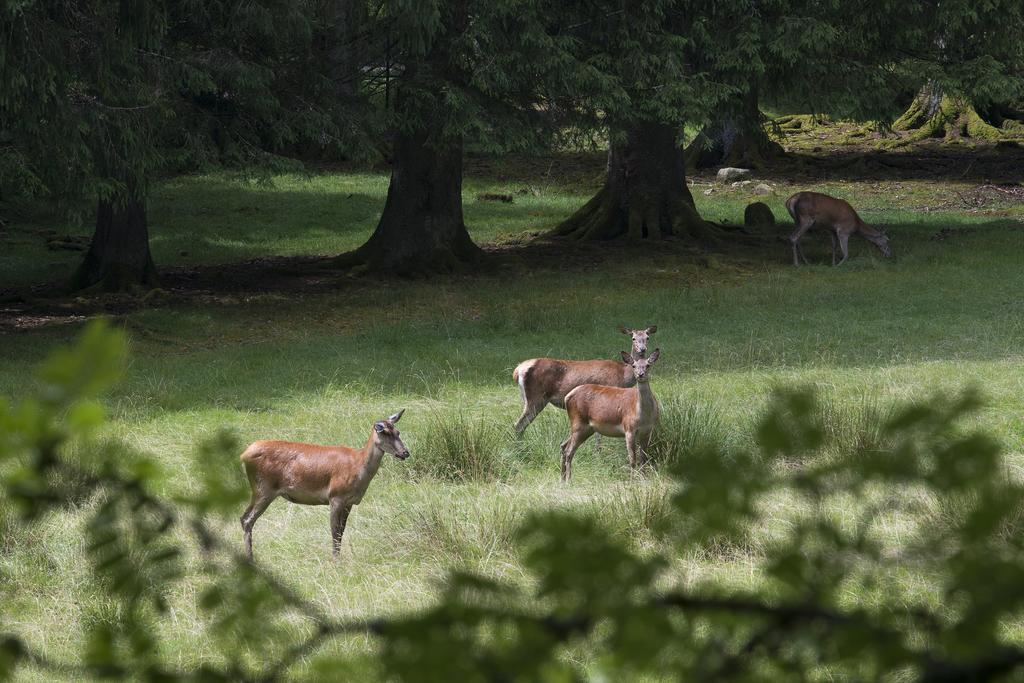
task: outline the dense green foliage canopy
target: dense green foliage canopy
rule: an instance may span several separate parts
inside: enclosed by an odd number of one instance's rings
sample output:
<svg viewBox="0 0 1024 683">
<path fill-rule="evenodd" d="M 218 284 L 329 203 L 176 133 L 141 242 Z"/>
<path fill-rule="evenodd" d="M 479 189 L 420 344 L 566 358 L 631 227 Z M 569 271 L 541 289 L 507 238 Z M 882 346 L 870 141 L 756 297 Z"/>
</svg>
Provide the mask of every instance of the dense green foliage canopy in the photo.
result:
<svg viewBox="0 0 1024 683">
<path fill-rule="evenodd" d="M 139 204 L 122 215 L 100 204 L 93 258 L 132 272 L 153 268 L 147 252 L 119 261 L 117 250 L 133 250 L 124 234 L 144 230 L 146 184 L 156 176 L 222 164 L 243 168 L 279 168 L 295 159 L 383 155 L 398 172 L 376 234 L 354 259 L 372 268 L 406 271 L 416 263 L 445 267 L 477 256 L 461 218 L 461 160 L 464 149 L 495 153 L 606 138 L 623 146 L 610 174 L 671 178 L 672 188 L 611 186 L 595 219 L 580 222 L 582 235 L 610 237 L 627 232 L 648 235 L 686 234 L 702 241 L 710 234 L 691 210 L 673 158 L 652 159 L 651 150 L 681 142 L 684 131 L 734 117 L 759 126 L 758 99 L 791 103 L 816 112 L 891 119 L 924 83 L 939 84 L 980 104 L 1010 101 L 1024 94 L 1023 8 L 1012 0 L 973 3 L 812 0 L 633 0 L 626 2 L 599 0 L 485 2 L 481 0 L 261 0 L 251 3 L 146 0 L 6 1 L 0 9 L 0 200 L 39 196 L 80 214 L 92 201 Z M 644 206 L 649 218 L 608 217 L 628 205 Z"/>
<path fill-rule="evenodd" d="M 341 137 L 332 102 L 309 98 L 319 84 L 304 74 L 315 57 L 312 43 L 318 19 L 308 6 L 287 0 L 249 3 L 139 1 L 141 2 L 5 2 L 0 14 L 4 28 L 0 41 L 0 143 L 6 184 L 14 180 L 72 208 L 79 199 L 123 193 L 144 195 L 147 182 L 158 174 L 219 164 L 249 167 L 281 160 L 275 153 L 294 149 L 300 141 Z M 315 82 L 301 92 L 292 85 L 300 75 Z"/>
</svg>

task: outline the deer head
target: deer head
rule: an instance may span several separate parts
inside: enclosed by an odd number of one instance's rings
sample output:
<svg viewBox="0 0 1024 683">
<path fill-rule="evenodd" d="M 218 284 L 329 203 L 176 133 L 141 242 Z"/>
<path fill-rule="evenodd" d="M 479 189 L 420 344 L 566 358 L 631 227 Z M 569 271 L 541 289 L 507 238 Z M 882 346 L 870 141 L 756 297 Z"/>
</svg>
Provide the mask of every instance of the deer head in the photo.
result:
<svg viewBox="0 0 1024 683">
<path fill-rule="evenodd" d="M 865 234 L 865 237 L 877 247 L 885 258 L 892 258 L 892 252 L 889 243 L 889 238 L 887 233 L 884 229 L 876 228 L 874 230 L 874 234 Z"/>
<path fill-rule="evenodd" d="M 401 460 L 408 458 L 410 454 L 409 450 L 405 445 L 400 438 L 400 432 L 395 426 L 403 414 L 404 408 L 397 413 L 387 418 L 374 424 L 374 443 L 384 451 L 393 455 L 397 458 Z"/>
<path fill-rule="evenodd" d="M 657 331 L 657 326 L 655 325 L 642 329 L 630 329 L 620 325 L 619 331 L 624 334 L 631 336 L 632 342 L 632 357 L 642 358 L 646 355 L 649 336 Z"/>
<path fill-rule="evenodd" d="M 650 366 L 656 362 L 660 354 L 660 349 L 656 348 L 649 357 L 645 358 L 641 357 L 634 357 L 622 350 L 621 355 L 623 362 L 631 366 L 635 377 L 638 383 L 643 383 L 648 381 L 647 375 Z"/>
</svg>

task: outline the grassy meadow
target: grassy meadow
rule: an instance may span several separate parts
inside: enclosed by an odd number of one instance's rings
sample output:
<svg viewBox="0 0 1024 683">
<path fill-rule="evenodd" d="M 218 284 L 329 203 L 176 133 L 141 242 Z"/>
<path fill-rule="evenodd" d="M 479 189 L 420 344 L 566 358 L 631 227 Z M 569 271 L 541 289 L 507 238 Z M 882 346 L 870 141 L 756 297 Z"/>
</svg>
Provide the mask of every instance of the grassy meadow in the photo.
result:
<svg viewBox="0 0 1024 683">
<path fill-rule="evenodd" d="M 276 501 L 255 526 L 256 560 L 292 581 L 307 597 L 336 618 L 394 614 L 428 604 L 449 568 L 465 568 L 513 580 L 525 580 L 513 542 L 515 529 L 532 510 L 565 506 L 589 511 L 642 550 L 668 549 L 656 528 L 672 483 L 656 471 L 630 473 L 622 439 L 591 440 L 577 452 L 571 486 L 558 482 L 558 446 L 567 433 L 565 413 L 549 406 L 518 441 L 510 430 L 522 407 L 510 371 L 530 357 L 611 358 L 629 345 L 616 326 L 658 324 L 652 343 L 663 351 L 650 380 L 665 412 L 659 439 L 688 443 L 717 438 L 742 448 L 774 387 L 814 384 L 822 396 L 834 448 L 849 448 L 870 436 L 879 417 L 901 401 L 968 386 L 979 387 L 988 403 L 977 422 L 1003 440 L 1014 478 L 1024 470 L 1024 209 L 1011 203 L 969 209 L 946 200 L 967 181 L 811 181 L 777 177 L 767 198 L 699 177 L 692 190 L 704 217 L 739 224 L 748 201 L 766 200 L 786 234 L 791 224 L 782 202 L 795 189 L 816 189 L 848 198 L 867 222 L 887 225 L 896 259 L 886 262 L 861 238 L 851 240 L 852 260 L 838 270 L 828 266 L 828 237 L 810 234 L 806 254 L 817 266 L 792 268 L 788 243 L 709 256 L 683 249 L 627 248 L 621 258 L 558 262 L 536 247 L 488 272 L 409 281 L 372 277 L 292 295 L 279 291 L 191 299 L 146 307 L 114 318 L 130 334 L 131 362 L 126 381 L 109 396 L 109 436 L 156 455 L 165 471 L 167 494 L 187 493 L 196 483 L 196 444 L 226 426 L 244 444 L 263 437 L 361 446 L 375 420 L 406 407 L 400 428 L 413 456 L 403 463 L 389 457 L 349 521 L 340 562 L 331 562 L 327 509 Z M 157 186 L 150 216 L 154 257 L 161 266 L 208 266 L 277 255 L 331 255 L 359 245 L 371 232 L 384 201 L 388 177 L 381 173 L 336 171 L 275 178 L 269 186 L 220 175 L 172 179 Z M 0 612 L 3 622 L 58 658 L 80 649 L 84 625 L 108 615 L 113 601 L 89 578 L 79 525 L 92 501 L 54 515 L 29 530 L 6 529 L 0 547 Z M 464 194 L 467 224 L 477 242 L 502 250 L 558 223 L 595 190 L 602 167 L 574 160 L 571 172 L 560 173 L 557 158 L 522 168 L 470 167 Z M 6 286 L 57 278 L 81 255 L 45 248 L 45 230 L 65 227 L 39 219 L 0 232 L 0 269 Z M 738 586 L 756 586 L 758 549 L 800 512 L 780 496 L 750 548 L 678 558 L 671 574 L 686 586 L 711 576 Z M 75 335 L 79 322 L 0 331 L 0 395 L 23 396 L 35 364 Z M 196 603 L 198 584 L 170 596 L 169 638 L 180 665 L 212 656 Z M 374 674 L 374 645 L 368 637 L 333 640 L 323 651 L 350 653 L 358 673 Z M 241 530 L 234 518 L 220 525 L 222 536 L 242 546 Z M 477 200 L 480 192 L 512 192 L 511 204 Z M 930 595 L 928 583 L 908 575 L 907 594 Z M 888 532 L 896 543 L 911 521 L 895 519 Z M 584 647 L 566 654 L 586 662 L 596 655 Z"/>
</svg>

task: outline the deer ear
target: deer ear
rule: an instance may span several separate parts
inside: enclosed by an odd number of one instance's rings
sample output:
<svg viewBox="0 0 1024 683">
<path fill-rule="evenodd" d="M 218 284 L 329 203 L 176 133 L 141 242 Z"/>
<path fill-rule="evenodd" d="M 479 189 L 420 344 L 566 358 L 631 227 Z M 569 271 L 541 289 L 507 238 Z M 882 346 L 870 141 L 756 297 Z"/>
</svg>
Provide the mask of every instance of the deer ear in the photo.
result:
<svg viewBox="0 0 1024 683">
<path fill-rule="evenodd" d="M 378 422 L 374 424 L 374 429 L 376 433 L 383 433 L 385 429 L 385 427 L 382 423 Z"/>
<path fill-rule="evenodd" d="M 403 408 L 397 413 L 389 417 L 388 421 L 395 423 L 399 421 L 403 414 L 405 409 Z"/>
<path fill-rule="evenodd" d="M 656 332 L 657 330 L 657 325 L 653 325 L 648 327 L 646 331 L 648 334 L 652 334 Z"/>
<path fill-rule="evenodd" d="M 648 365 L 652 364 L 656 362 L 660 354 L 660 348 L 656 348 L 650 355 L 648 358 Z"/>
<path fill-rule="evenodd" d="M 618 328 L 621 333 L 623 334 L 630 335 L 632 334 L 631 330 L 627 328 L 624 326 L 620 325 Z"/>
<path fill-rule="evenodd" d="M 631 355 L 624 351 L 620 351 L 621 358 L 624 363 L 632 365 L 633 359 Z"/>
</svg>

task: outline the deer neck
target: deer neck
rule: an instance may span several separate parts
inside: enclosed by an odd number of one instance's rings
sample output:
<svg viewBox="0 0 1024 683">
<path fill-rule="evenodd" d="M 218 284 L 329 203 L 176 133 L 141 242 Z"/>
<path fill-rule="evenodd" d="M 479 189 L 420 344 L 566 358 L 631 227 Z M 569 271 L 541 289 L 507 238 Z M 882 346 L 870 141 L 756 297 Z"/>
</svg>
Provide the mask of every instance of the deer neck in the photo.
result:
<svg viewBox="0 0 1024 683">
<path fill-rule="evenodd" d="M 859 233 L 870 241 L 874 242 L 876 238 L 880 237 L 880 232 L 872 226 L 859 219 L 857 229 Z"/>
<path fill-rule="evenodd" d="M 631 386 L 636 383 L 636 379 L 631 366 L 627 364 L 623 363 L 622 366 L 623 386 Z"/>
<path fill-rule="evenodd" d="M 651 414 L 655 408 L 655 398 L 648 382 L 638 382 L 636 386 L 637 390 L 637 395 L 636 412 L 638 416 L 643 416 Z"/>
<path fill-rule="evenodd" d="M 377 443 L 372 432 L 365 446 L 358 453 L 358 457 L 361 462 L 359 477 L 361 481 L 368 483 L 376 473 L 380 466 L 385 452 Z"/>
</svg>

